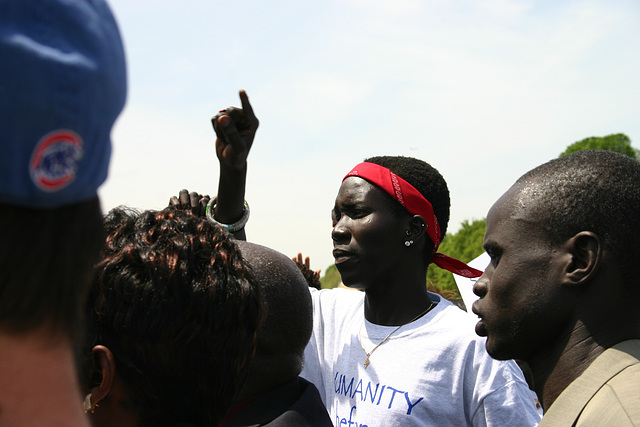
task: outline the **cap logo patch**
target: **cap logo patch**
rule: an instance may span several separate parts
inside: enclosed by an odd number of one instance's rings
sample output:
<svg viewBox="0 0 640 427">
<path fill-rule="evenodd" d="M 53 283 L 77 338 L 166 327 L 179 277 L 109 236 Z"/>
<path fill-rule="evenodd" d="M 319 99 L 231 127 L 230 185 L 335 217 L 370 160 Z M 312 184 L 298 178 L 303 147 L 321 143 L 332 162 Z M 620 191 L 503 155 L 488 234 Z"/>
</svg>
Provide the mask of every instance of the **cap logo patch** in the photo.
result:
<svg viewBox="0 0 640 427">
<path fill-rule="evenodd" d="M 44 191 L 51 192 L 60 190 L 72 183 L 75 179 L 78 166 L 78 162 L 82 159 L 83 155 L 82 139 L 75 132 L 68 130 L 58 130 L 49 133 L 40 139 L 33 152 L 30 164 L 30 174 L 33 181 L 37 187 Z"/>
</svg>

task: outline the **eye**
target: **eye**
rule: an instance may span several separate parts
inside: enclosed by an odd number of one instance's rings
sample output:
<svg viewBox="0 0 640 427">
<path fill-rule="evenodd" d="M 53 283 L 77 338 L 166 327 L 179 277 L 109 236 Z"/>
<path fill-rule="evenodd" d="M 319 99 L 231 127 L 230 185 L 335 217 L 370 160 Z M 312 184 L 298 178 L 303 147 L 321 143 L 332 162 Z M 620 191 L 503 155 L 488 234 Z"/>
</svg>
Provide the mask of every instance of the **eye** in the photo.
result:
<svg viewBox="0 0 640 427">
<path fill-rule="evenodd" d="M 363 218 L 371 214 L 371 210 L 365 207 L 361 207 L 356 205 L 347 205 L 343 206 L 337 206 L 331 211 L 332 222 L 334 228 L 343 216 L 352 220 Z"/>
<path fill-rule="evenodd" d="M 354 219 L 361 218 L 367 215 L 369 213 L 361 209 L 354 209 L 349 212 L 349 216 Z"/>
<path fill-rule="evenodd" d="M 501 251 L 494 248 L 485 248 L 485 250 L 490 257 L 491 261 L 491 265 L 495 268 L 497 267 L 500 261 L 502 255 Z"/>
</svg>

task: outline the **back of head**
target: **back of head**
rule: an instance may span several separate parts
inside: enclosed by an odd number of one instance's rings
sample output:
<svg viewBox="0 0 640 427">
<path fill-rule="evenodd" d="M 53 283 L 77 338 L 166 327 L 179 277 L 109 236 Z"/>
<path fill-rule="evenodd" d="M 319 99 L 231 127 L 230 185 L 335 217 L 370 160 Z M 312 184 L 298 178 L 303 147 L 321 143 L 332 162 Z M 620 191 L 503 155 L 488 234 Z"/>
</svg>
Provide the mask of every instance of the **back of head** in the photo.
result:
<svg viewBox="0 0 640 427">
<path fill-rule="evenodd" d="M 111 149 L 110 130 L 125 103 L 126 85 L 124 52 L 117 25 L 107 5 L 101 0 L 74 1 L 62 0 L 4 0 L 0 4 L 0 149 L 0 220 L 4 226 L 0 254 L 0 328 L 14 333 L 44 327 L 73 339 L 79 321 L 80 306 L 85 297 L 91 268 L 97 259 L 103 238 L 102 223 L 97 189 L 106 178 Z"/>
<path fill-rule="evenodd" d="M 434 168 L 429 164 L 416 158 L 399 156 L 376 156 L 363 160 L 366 162 L 373 163 L 385 167 L 408 182 L 420 192 L 431 204 L 441 230 L 441 235 L 445 236 L 447 230 L 450 212 L 450 198 L 448 188 L 443 176 Z"/>
<path fill-rule="evenodd" d="M 124 384 L 131 399 L 128 403 L 140 415 L 141 425 L 172 426 L 180 422 L 190 422 L 203 425 L 217 425 L 231 405 L 243 380 L 254 349 L 256 333 L 263 315 L 259 290 L 235 243 L 225 231 L 207 220 L 179 210 L 147 211 L 140 214 L 116 208 L 104 220 L 108 234 L 103 258 L 98 265 L 88 307 L 89 317 L 88 343 L 89 350 L 99 343 L 108 347 L 115 357 L 117 374 Z"/>
<path fill-rule="evenodd" d="M 258 341 L 255 358 L 251 363 L 251 372 L 247 381 L 245 394 L 256 394 L 296 378 L 302 369 L 304 350 L 311 335 L 313 325 L 311 300 L 307 282 L 294 262 L 282 253 L 254 243 L 239 241 L 238 244 L 244 258 L 250 266 L 263 295 L 267 311 L 266 320 L 258 335 Z"/>
<path fill-rule="evenodd" d="M 124 52 L 117 25 L 107 5 L 101 0 L 72 1 L 66 0 L 5 0 L 0 3 L 0 113 L 1 120 L 0 145 L 3 154 L 0 158 L 0 202 L 39 208 L 53 208 L 88 200 L 96 196 L 97 187 L 106 179 L 111 149 L 110 135 L 112 126 L 124 105 L 126 94 L 126 77 Z"/>
<path fill-rule="evenodd" d="M 560 243 L 582 231 L 591 231 L 597 235 L 613 256 L 626 282 L 639 294 L 638 279 L 635 267 L 640 257 L 640 162 L 623 155 L 609 151 L 599 150 L 584 150 L 552 160 L 532 170 L 520 178 L 515 184 L 536 199 L 536 203 L 523 206 L 538 218 L 539 223 L 554 243 Z"/>
<path fill-rule="evenodd" d="M 104 240 L 101 209 L 98 198 L 89 201 L 49 210 L 33 209 L 0 203 L 0 222 L 3 226 L 0 248 L 0 330 L 13 334 L 19 334 L 45 327 L 55 343 L 61 337 L 70 342 L 75 338 L 81 319 L 94 265 L 99 257 L 99 252 Z"/>
</svg>

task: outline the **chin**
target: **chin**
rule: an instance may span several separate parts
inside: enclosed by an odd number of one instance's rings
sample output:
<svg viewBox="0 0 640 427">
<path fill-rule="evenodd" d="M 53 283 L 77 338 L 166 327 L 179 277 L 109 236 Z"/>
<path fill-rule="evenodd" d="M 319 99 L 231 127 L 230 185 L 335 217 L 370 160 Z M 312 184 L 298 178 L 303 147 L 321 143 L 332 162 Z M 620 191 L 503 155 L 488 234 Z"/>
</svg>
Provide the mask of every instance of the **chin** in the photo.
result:
<svg viewBox="0 0 640 427">
<path fill-rule="evenodd" d="M 353 276 L 358 276 L 354 272 L 349 269 L 339 266 L 341 265 L 336 264 L 336 267 L 341 277 L 341 281 L 345 286 L 357 288 L 359 281 Z"/>
<path fill-rule="evenodd" d="M 498 342 L 489 335 L 486 342 L 486 349 L 488 354 L 493 358 L 497 360 L 509 360 L 518 358 L 516 352 L 503 342 Z"/>
<path fill-rule="evenodd" d="M 341 274 L 342 283 L 346 286 L 350 288 L 358 289 L 363 290 L 364 288 L 361 283 L 360 281 L 355 280 L 355 278 L 350 277 L 347 275 L 343 275 Z"/>
</svg>

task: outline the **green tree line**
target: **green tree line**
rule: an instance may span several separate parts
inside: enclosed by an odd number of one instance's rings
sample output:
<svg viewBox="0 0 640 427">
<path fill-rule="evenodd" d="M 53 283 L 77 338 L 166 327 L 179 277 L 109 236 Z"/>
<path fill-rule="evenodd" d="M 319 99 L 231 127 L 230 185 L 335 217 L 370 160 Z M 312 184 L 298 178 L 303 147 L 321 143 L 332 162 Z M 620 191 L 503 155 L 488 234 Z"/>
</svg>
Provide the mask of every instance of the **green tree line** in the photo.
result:
<svg viewBox="0 0 640 427">
<path fill-rule="evenodd" d="M 483 240 L 486 227 L 486 218 L 466 220 L 461 224 L 461 228 L 453 234 L 447 233 L 440 246 L 438 251 L 465 262 L 469 262 L 483 253 Z M 612 151 L 628 156 L 636 160 L 640 160 L 640 150 L 631 147 L 631 141 L 627 135 L 619 133 L 600 137 L 589 137 L 569 145 L 565 151 L 561 153 L 559 157 L 581 150 L 594 149 L 600 149 Z M 453 299 L 460 296 L 452 274 L 431 264 L 428 269 L 426 283 L 428 288 L 439 291 Z M 332 288 L 338 286 L 341 282 L 340 274 L 334 264 L 325 269 L 324 275 L 320 280 L 323 288 Z"/>
</svg>

